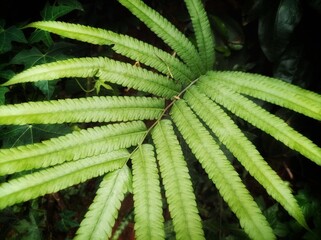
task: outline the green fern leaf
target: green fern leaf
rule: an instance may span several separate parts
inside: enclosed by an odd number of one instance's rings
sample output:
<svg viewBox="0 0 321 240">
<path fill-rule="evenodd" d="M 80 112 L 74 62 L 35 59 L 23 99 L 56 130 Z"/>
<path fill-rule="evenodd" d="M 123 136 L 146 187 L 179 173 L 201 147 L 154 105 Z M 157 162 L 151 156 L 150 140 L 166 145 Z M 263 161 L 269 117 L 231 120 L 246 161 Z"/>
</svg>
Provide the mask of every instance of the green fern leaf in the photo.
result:
<svg viewBox="0 0 321 240">
<path fill-rule="evenodd" d="M 153 9 L 149 7 L 140 0 L 119 0 L 120 3 L 127 8 L 137 17 L 143 22 L 159 37 L 174 50 L 181 59 L 188 65 L 192 72 L 197 72 L 198 74 L 202 74 L 206 72 L 205 66 L 202 64 L 202 60 L 199 55 L 195 47 L 187 38 L 184 34 L 183 34 L 173 25 L 166 19 Z"/>
<path fill-rule="evenodd" d="M 250 123 L 256 127 L 269 134 L 287 146 L 313 161 L 319 165 L 321 165 L 321 149 L 309 139 L 302 135 L 287 124 L 281 119 L 270 113 L 247 98 L 228 88 L 227 87 L 216 82 L 212 84 L 210 81 L 204 79 L 205 81 L 200 80 L 197 85 L 211 98 L 215 101 L 220 104 L 239 117 Z"/>
<path fill-rule="evenodd" d="M 205 65 L 207 70 L 212 70 L 214 65 L 215 60 L 214 39 L 210 24 L 202 2 L 201 0 L 184 0 L 190 15 L 193 27 L 195 34 L 199 53 L 204 65 Z"/>
<path fill-rule="evenodd" d="M 106 81 L 118 84 L 127 87 L 155 94 L 164 97 L 171 98 L 176 95 L 180 88 L 179 84 L 176 83 L 166 77 L 141 68 L 136 67 L 132 65 L 116 61 L 106 58 L 99 57 L 97 58 L 77 58 L 59 61 L 51 63 L 39 65 L 33 67 L 16 75 L 4 84 L 2 86 L 6 86 L 19 83 L 30 82 L 34 82 L 46 79 L 47 80 L 52 80 L 69 77 L 78 77 L 82 78 L 89 77 L 97 77 Z"/>
<path fill-rule="evenodd" d="M 187 166 L 183 156 L 183 154 L 173 129 L 172 124 L 169 120 L 162 120 L 157 125 L 152 132 L 153 140 L 155 144 L 157 154 L 157 158 L 159 162 L 160 169 L 170 213 L 173 219 L 173 223 L 177 239 L 191 240 L 196 239 L 204 239 L 204 234 L 202 230 L 202 224 L 199 216 L 196 202 L 191 180 L 189 175 Z"/>
<path fill-rule="evenodd" d="M 192 108 L 206 123 L 218 137 L 220 141 L 224 144 L 258 182 L 265 188 L 267 192 L 285 208 L 291 216 L 292 216 L 302 225 L 307 228 L 307 226 L 302 211 L 293 195 L 291 190 L 288 186 L 266 162 L 262 157 L 255 147 L 245 136 L 225 112 L 217 105 L 194 87 L 189 90 L 184 96 L 186 100 Z"/>
<path fill-rule="evenodd" d="M 321 96 L 318 94 L 313 92 L 274 78 L 272 78 L 256 74 L 240 72 L 226 72 L 209 72 L 208 75 L 211 81 L 217 81 L 228 86 L 239 93 L 248 95 L 292 110 L 318 120 L 321 120 Z"/>
<path fill-rule="evenodd" d="M 115 33 L 114 32 L 82 25 L 55 21 L 41 21 L 39 22 L 35 22 L 27 25 L 27 27 L 32 27 L 58 34 L 61 36 L 81 41 L 99 45 L 112 45 L 113 50 L 120 54 L 147 65 L 156 69 L 164 74 L 169 74 L 169 69 L 175 79 L 181 81 L 182 83 L 191 81 L 192 79 L 196 78 L 196 74 L 180 61 L 168 53 L 161 50 L 151 45 L 138 40 L 129 36 Z"/>
<path fill-rule="evenodd" d="M 11 105 L 6 105 L 0 106 L 0 124 L 14 124 L 18 125 L 27 124 L 43 124 L 88 122 L 108 122 L 157 119 L 163 111 L 164 106 L 164 102 L 162 99 L 141 97 L 91 97 L 87 98 L 55 100 L 44 102 L 33 102 Z"/>
<path fill-rule="evenodd" d="M 9 181 L 5 183 L 0 184 L 0 209 L 10 206 L 14 204 L 30 200 L 46 194 L 55 192 L 85 181 L 94 177 L 102 175 L 110 171 L 121 168 L 125 164 L 129 157 L 128 151 L 122 149 L 117 151 L 111 152 L 88 158 L 85 158 L 77 161 L 65 163 L 60 165 L 29 174 L 23 176 Z"/>
<path fill-rule="evenodd" d="M 134 203 L 135 225 L 135 234 L 136 238 L 141 240 L 160 239 L 164 239 L 165 235 L 164 230 L 161 193 L 160 192 L 160 185 L 158 172 L 156 162 L 154 155 L 154 146 L 147 144 L 143 144 L 134 153 L 132 157 L 133 171 L 133 185 Z"/>
<path fill-rule="evenodd" d="M 124 166 L 123 168 L 109 173 L 105 176 L 100 184 L 93 202 L 90 206 L 89 209 L 80 225 L 80 227 L 76 233 L 75 240 L 86 240 L 90 239 L 101 240 L 109 239 L 111 235 L 116 218 L 121 205 L 121 201 L 124 199 L 125 193 L 127 193 L 131 187 L 132 182 L 131 181 L 132 176 L 130 171 L 128 167 Z"/>
<path fill-rule="evenodd" d="M 263 240 L 264 239 L 268 240 L 275 239 L 273 232 L 264 216 L 248 191 L 245 187 L 237 173 L 218 145 L 206 129 L 183 100 L 179 100 L 172 106 L 171 115 L 175 123 L 188 145 L 207 173 L 209 177 L 215 184 L 221 195 L 228 205 L 238 218 L 242 227 L 249 236 L 253 239 Z"/>
<path fill-rule="evenodd" d="M 130 122 L 126 123 L 122 123 L 92 128 L 85 130 L 75 131 L 67 135 L 37 143 L 8 149 L 0 149 L 0 175 L 8 174 L 25 170 L 36 168 L 40 168 L 61 163 L 65 161 L 69 161 L 100 154 L 111 151 L 136 145 L 142 141 L 146 133 L 146 128 L 143 122 Z"/>
</svg>

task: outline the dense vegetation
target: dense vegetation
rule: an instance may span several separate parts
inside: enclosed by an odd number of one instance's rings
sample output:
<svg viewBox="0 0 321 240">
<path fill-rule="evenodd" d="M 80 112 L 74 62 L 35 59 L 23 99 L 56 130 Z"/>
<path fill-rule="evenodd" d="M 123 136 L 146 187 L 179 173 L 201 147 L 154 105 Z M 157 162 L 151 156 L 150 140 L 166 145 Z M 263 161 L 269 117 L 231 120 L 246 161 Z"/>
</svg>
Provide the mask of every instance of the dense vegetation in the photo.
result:
<svg viewBox="0 0 321 240">
<path fill-rule="evenodd" d="M 216 62 L 214 68 L 218 70 L 232 70 L 256 73 L 277 78 L 321 94 L 319 59 L 321 52 L 320 37 L 312 26 L 321 13 L 319 1 L 276 1 L 273 5 L 268 1 L 242 1 L 242 3 L 210 0 L 204 2 L 215 37 Z M 137 67 L 154 68 L 146 63 L 129 59 L 113 51 L 113 44 L 99 46 L 78 42 L 46 32 L 22 27 L 32 22 L 40 20 L 56 20 L 93 26 L 132 36 L 149 43 L 172 54 L 171 49 L 117 1 L 97 1 L 88 2 L 84 1 L 67 1 L 49 2 L 45 5 L 37 5 L 31 15 L 24 12 L 14 18 L 9 14 L 10 4 L 6 3 L 8 13 L 3 12 L 0 24 L 0 51 L 1 55 L 0 70 L 1 83 L 5 83 L 17 74 L 36 65 L 77 57 L 91 57 L 102 56 L 125 62 Z M 286 147 L 267 134 L 259 130 L 240 118 L 231 117 L 245 135 L 256 147 L 271 167 L 283 179 L 288 181 L 311 229 L 308 231 L 289 215 L 279 202 L 272 199 L 255 179 L 236 159 L 237 153 L 233 152 L 228 143 L 221 140 L 227 148 L 221 146 L 222 150 L 239 174 L 269 223 L 278 239 L 318 239 L 321 224 L 319 183 L 320 167 L 308 159 L 310 155 L 304 156 Z M 54 193 L 48 194 L 29 201 L 5 208 L 0 215 L 1 239 L 64 239 L 73 238 L 104 178 L 98 177 Z M 150 97 L 133 86 L 121 86 L 116 82 L 99 81 L 95 74 L 82 77 L 76 77 L 69 81 L 58 78 L 51 81 L 37 81 L 0 87 L 0 104 L 8 105 L 17 103 L 99 96 Z M 237 218 L 225 202 L 194 156 L 198 157 L 187 138 L 184 144 L 184 127 L 176 123 L 178 130 L 183 134 L 178 137 L 190 174 L 198 204 L 198 210 L 203 222 L 203 228 L 207 239 L 217 238 L 244 239 L 246 236 Z M 92 121 L 50 122 L 50 120 L 21 124 L 19 117 L 10 119 L 6 117 L 1 122 L 1 146 L 4 150 L 18 146 L 36 143 L 73 132 L 101 125 Z M 315 120 L 274 104 L 256 100 L 258 105 L 279 117 L 320 146 L 320 119 Z M 192 43 L 199 44 L 188 13 L 183 1 L 145 1 L 148 5 L 157 10 L 184 33 Z M 133 194 L 127 194 L 122 204 L 113 229 L 114 237 L 128 239 L 133 237 Z M 173 67 L 177 63 L 167 62 L 159 55 L 157 60 L 163 64 L 163 73 L 168 80 L 177 76 Z M 165 211 L 165 228 L 166 238 L 171 239 L 177 234 L 177 230 L 171 220 L 169 211 Z M 22 176 L 35 170 L 21 168 L 1 177 L 2 183 Z M 151 142 L 161 145 L 159 127 L 154 132 L 148 143 L 142 145 L 142 153 L 150 151 Z M 185 108 L 174 103 L 190 88 L 186 85 L 174 101 L 162 94 L 170 102 L 162 113 L 162 119 L 172 105 Z M 195 87 L 184 98 L 189 102 L 194 101 L 192 94 L 198 94 Z M 167 122 L 157 120 L 168 132 L 172 131 Z M 134 154 L 133 161 L 143 158 L 138 154 Z M 145 123 L 149 127 L 156 123 L 149 120 Z M 178 84 L 185 79 L 181 77 L 173 83 Z M 199 88 L 205 92 L 205 85 L 199 84 Z M 200 102 L 196 107 L 208 104 Z M 179 119 L 172 110 L 173 118 Z M 91 118 L 90 113 L 82 118 Z M 206 115 L 200 118 L 206 122 Z M 155 106 L 162 105 L 155 101 Z M 136 101 L 141 105 L 148 104 Z M 145 119 L 154 119 L 149 116 Z M 225 84 L 217 80 L 219 84 Z"/>
</svg>

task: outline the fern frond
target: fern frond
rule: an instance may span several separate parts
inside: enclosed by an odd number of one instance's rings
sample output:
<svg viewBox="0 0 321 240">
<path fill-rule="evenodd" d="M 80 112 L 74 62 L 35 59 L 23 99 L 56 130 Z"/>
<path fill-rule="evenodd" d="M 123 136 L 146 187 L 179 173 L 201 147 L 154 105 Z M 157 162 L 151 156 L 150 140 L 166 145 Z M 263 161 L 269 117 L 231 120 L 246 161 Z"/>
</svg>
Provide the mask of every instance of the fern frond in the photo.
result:
<svg viewBox="0 0 321 240">
<path fill-rule="evenodd" d="M 42 124 L 88 122 L 111 122 L 120 121 L 147 120 L 157 119 L 163 111 L 164 107 L 164 100 L 156 98 L 138 97 L 93 97 L 73 99 L 55 100 L 43 102 L 32 102 L 10 105 L 4 105 L 0 106 L 0 124 L 5 125 L 14 124 L 18 125 L 25 124 Z"/>
<path fill-rule="evenodd" d="M 56 138 L 44 141 L 39 143 L 21 146 L 14 148 L 0 150 L 0 175 L 8 174 L 25 170 L 36 168 L 40 168 L 61 163 L 65 161 L 69 161 L 100 154 L 111 151 L 136 145 L 141 142 L 146 133 L 146 128 L 143 122 L 128 122 L 92 128 L 85 130 L 75 131 L 72 133 Z"/>
<path fill-rule="evenodd" d="M 122 168 L 109 173 L 105 176 L 100 184 L 95 197 L 79 227 L 76 233 L 75 240 L 86 240 L 90 239 L 101 240 L 109 239 L 112 233 L 113 227 L 121 205 L 121 201 L 124 199 L 125 195 L 131 187 L 132 181 L 132 177 L 129 169 L 126 165 Z"/>
<path fill-rule="evenodd" d="M 178 239 L 204 239 L 204 234 L 202 228 L 202 223 L 199 216 L 196 202 L 191 180 L 189 175 L 187 166 L 183 156 L 183 154 L 173 129 L 171 121 L 167 120 L 161 120 L 153 130 L 152 135 L 157 154 L 157 158 L 160 166 L 160 170 L 170 213 L 172 217 L 177 240 Z"/>
<path fill-rule="evenodd" d="M 154 156 L 154 146 L 147 144 L 143 144 L 134 153 L 132 157 L 133 171 L 133 187 L 134 201 L 135 235 L 137 239 L 164 239 L 165 235 L 164 230 L 164 222 L 162 208 L 162 200 L 160 190 L 160 184 L 156 160 Z"/>
<path fill-rule="evenodd" d="M 159 71 L 167 75 L 169 68 L 175 79 L 179 80 L 183 83 L 188 82 L 195 78 L 196 74 L 192 71 L 183 63 L 173 56 L 166 52 L 149 44 L 138 40 L 129 36 L 98 28 L 76 24 L 54 21 L 39 21 L 27 25 L 27 27 L 32 27 L 51 32 L 62 36 L 81 41 L 99 45 L 112 45 L 112 49 L 116 52 L 133 60 L 138 61 Z"/>
<path fill-rule="evenodd" d="M 127 87 L 136 89 L 141 91 L 145 91 L 162 97 L 171 98 L 176 95 L 180 88 L 179 84 L 178 84 L 164 76 L 152 72 L 142 68 L 136 67 L 132 65 L 101 57 L 96 58 L 77 58 L 59 61 L 35 66 L 16 75 L 4 84 L 2 86 L 8 86 L 14 84 L 28 82 L 34 82 L 42 80 L 53 80 L 62 78 L 77 77 L 83 78 L 88 77 L 97 77 L 106 81 L 118 84 Z"/>
<path fill-rule="evenodd" d="M 204 65 L 202 65 L 202 60 L 199 55 L 195 47 L 182 32 L 181 32 L 172 24 L 155 10 L 146 5 L 143 1 L 139 0 L 119 0 L 119 2 L 133 13 L 137 17 L 143 22 L 159 37 L 174 50 L 181 59 L 188 65 L 192 72 L 196 72 L 200 75 L 206 72 Z"/>
<path fill-rule="evenodd" d="M 321 165 L 321 149 L 309 139 L 295 130 L 278 117 L 270 113 L 247 98 L 228 88 L 224 85 L 215 82 L 215 88 L 210 81 L 204 81 L 200 80 L 197 85 L 211 98 L 215 101 L 220 104 L 239 117 L 250 123 L 254 126 L 269 134 L 287 146 L 313 161 L 319 165 Z"/>
<path fill-rule="evenodd" d="M 237 126 L 225 112 L 220 107 L 194 87 L 187 91 L 184 98 L 200 118 L 202 118 L 219 139 L 241 163 L 254 178 L 265 188 L 267 192 L 285 208 L 291 216 L 292 216 L 303 226 L 307 227 L 302 211 L 292 193 L 291 189 L 266 162 L 256 148 L 245 136 Z"/>
<path fill-rule="evenodd" d="M 275 239 L 273 232 L 264 216 L 248 191 L 242 182 L 238 174 L 210 134 L 183 100 L 179 100 L 172 106 L 171 115 L 176 125 L 193 153 L 199 161 L 211 180 L 214 182 L 221 195 L 226 202 L 239 219 L 242 227 L 251 238 L 260 240 L 264 239 L 268 240 Z"/>
<path fill-rule="evenodd" d="M 30 200 L 46 194 L 55 192 L 104 174 L 107 172 L 123 167 L 129 157 L 129 152 L 123 149 L 118 151 L 110 152 L 89 158 L 85 158 L 77 161 L 65 163 L 54 167 L 49 168 L 14 179 L 11 180 L 5 183 L 0 184 L 0 209 L 10 206 L 14 204 Z"/>
<path fill-rule="evenodd" d="M 205 65 L 207 70 L 212 70 L 214 65 L 215 60 L 214 39 L 210 24 L 205 10 L 203 4 L 201 0 L 184 0 L 191 18 L 192 23 L 195 35 L 199 53 L 204 65 Z"/>
<path fill-rule="evenodd" d="M 292 110 L 318 120 L 321 120 L 321 95 L 315 93 L 278 79 L 273 78 L 251 73 L 237 72 L 208 72 L 209 81 L 219 81 L 220 83 L 228 85 L 228 87 L 242 94 L 244 94 L 269 102 Z"/>
</svg>

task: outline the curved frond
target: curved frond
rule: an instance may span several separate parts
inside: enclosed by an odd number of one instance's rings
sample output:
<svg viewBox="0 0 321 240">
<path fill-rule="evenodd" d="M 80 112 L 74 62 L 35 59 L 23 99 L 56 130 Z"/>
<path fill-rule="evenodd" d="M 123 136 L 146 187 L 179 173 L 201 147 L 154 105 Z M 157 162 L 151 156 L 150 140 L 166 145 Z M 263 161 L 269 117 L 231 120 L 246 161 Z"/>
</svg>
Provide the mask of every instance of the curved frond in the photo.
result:
<svg viewBox="0 0 321 240">
<path fill-rule="evenodd" d="M 146 5 L 143 1 L 139 0 L 119 0 L 120 3 L 127 8 L 137 17 L 143 22 L 159 37 L 174 50 L 177 54 L 189 67 L 193 72 L 197 72 L 199 76 L 201 74 L 206 72 L 205 66 L 202 64 L 202 60 L 199 55 L 195 47 L 182 32 L 181 32 L 172 24 L 155 10 Z"/>
<path fill-rule="evenodd" d="M 163 212 L 162 211 L 162 201 L 160 189 L 160 184 L 156 160 L 154 156 L 154 147 L 148 144 L 144 144 L 137 149 L 132 156 L 133 172 L 133 184 L 135 224 L 135 235 L 137 239 L 149 240 L 150 239 L 165 239 Z"/>
<path fill-rule="evenodd" d="M 239 117 L 250 123 L 256 127 L 269 134 L 287 146 L 313 161 L 319 165 L 321 165 L 321 149 L 309 139 L 295 130 L 278 117 L 270 113 L 247 98 L 228 88 L 224 85 L 215 82 L 215 87 L 208 81 L 201 81 L 198 82 L 198 86 L 211 98 L 215 101 L 220 104 Z"/>
<path fill-rule="evenodd" d="M 65 163 L 60 165 L 42 170 L 13 179 L 8 182 L 0 184 L 0 209 L 10 206 L 14 204 L 30 200 L 49 193 L 53 193 L 79 183 L 84 182 L 89 179 L 105 174 L 107 172 L 123 167 L 129 157 L 129 152 L 123 149 L 118 151 L 110 152 L 89 158 L 85 158 L 77 161 Z"/>
<path fill-rule="evenodd" d="M 10 105 L 4 105 L 0 106 L 0 124 L 5 125 L 14 124 L 18 125 L 25 124 L 43 124 L 88 122 L 111 122 L 120 121 L 147 120 L 157 119 L 163 111 L 165 103 L 163 99 L 142 97 L 119 97 L 113 96 L 111 97 L 93 97 L 73 99 L 55 100 L 43 102 L 32 102 Z"/>
<path fill-rule="evenodd" d="M 206 123 L 219 139 L 240 162 L 255 179 L 265 188 L 267 192 L 285 208 L 291 216 L 292 216 L 303 226 L 307 227 L 303 214 L 296 200 L 292 194 L 292 190 L 290 188 L 265 161 L 254 145 L 250 142 L 232 120 L 220 107 L 205 95 L 199 92 L 195 86 L 188 91 L 187 91 L 184 97 L 192 108 Z"/>
<path fill-rule="evenodd" d="M 74 239 L 77 240 L 86 240 L 90 239 L 101 240 L 109 239 L 112 233 L 113 227 L 118 214 L 118 212 L 121 206 L 121 202 L 131 187 L 132 181 L 132 177 L 129 169 L 126 165 L 122 168 L 109 173 L 105 176 L 100 184 L 95 197 L 86 214 L 82 221 Z"/>
<path fill-rule="evenodd" d="M 127 87 L 155 94 L 162 97 L 171 98 L 176 95 L 180 87 L 178 84 L 164 76 L 152 72 L 129 64 L 116 61 L 108 58 L 99 57 L 97 58 L 77 58 L 59 61 L 35 66 L 16 75 L 4 84 L 2 86 L 6 86 L 19 83 L 30 82 L 34 82 L 42 80 L 52 80 L 70 77 L 78 77 L 82 78 L 89 77 L 97 77 L 106 81 L 118 84 Z"/>
<path fill-rule="evenodd" d="M 242 94 L 244 94 L 278 105 L 292 110 L 318 120 L 321 120 L 321 95 L 281 80 L 252 73 L 236 72 L 229 72 L 225 71 L 223 72 L 210 72 L 207 74 L 209 78 L 208 80 L 213 82 L 218 81 L 223 84 L 226 84 L 230 88 Z"/>
<path fill-rule="evenodd" d="M 173 56 L 166 52 L 149 44 L 138 40 L 129 36 L 98 28 L 76 24 L 56 21 L 39 21 L 27 25 L 27 27 L 32 27 L 51 32 L 62 36 L 81 41 L 99 45 L 112 45 L 112 49 L 116 52 L 131 59 L 142 63 L 148 66 L 152 67 L 166 75 L 170 73 L 168 67 L 176 80 L 183 82 L 187 82 L 193 80 L 197 75 L 192 71 L 183 63 Z"/>
<path fill-rule="evenodd" d="M 161 120 L 153 130 L 152 135 L 155 145 L 157 154 L 157 158 L 160 166 L 160 170 L 170 213 L 173 220 L 174 229 L 176 233 L 176 238 L 185 240 L 204 239 L 204 234 L 202 228 L 202 223 L 199 215 L 191 180 L 188 171 L 187 165 L 184 159 L 182 150 L 174 132 L 172 124 L 169 120 Z"/>
<path fill-rule="evenodd" d="M 171 115 L 175 123 L 188 145 L 207 173 L 209 177 L 215 184 L 221 195 L 226 202 L 239 219 L 242 227 L 249 236 L 253 239 L 263 240 L 264 239 L 268 240 L 275 239 L 272 229 L 252 197 L 242 182 L 238 174 L 210 134 L 183 100 L 179 100 L 172 106 Z"/>
<path fill-rule="evenodd" d="M 8 174 L 25 170 L 36 168 L 40 168 L 61 163 L 65 161 L 69 161 L 100 154 L 111 151 L 136 145 L 141 142 L 146 133 L 146 128 L 143 122 L 129 122 L 127 123 L 122 123 L 92 128 L 85 130 L 75 131 L 72 133 L 57 138 L 53 138 L 39 143 L 21 146 L 14 148 L 0 150 L 0 175 Z"/>
<path fill-rule="evenodd" d="M 203 4 L 201 0 L 184 0 L 191 18 L 192 23 L 195 35 L 199 53 L 204 65 L 205 65 L 207 70 L 212 70 L 214 65 L 215 60 L 214 39 L 210 24 L 205 10 Z"/>
</svg>

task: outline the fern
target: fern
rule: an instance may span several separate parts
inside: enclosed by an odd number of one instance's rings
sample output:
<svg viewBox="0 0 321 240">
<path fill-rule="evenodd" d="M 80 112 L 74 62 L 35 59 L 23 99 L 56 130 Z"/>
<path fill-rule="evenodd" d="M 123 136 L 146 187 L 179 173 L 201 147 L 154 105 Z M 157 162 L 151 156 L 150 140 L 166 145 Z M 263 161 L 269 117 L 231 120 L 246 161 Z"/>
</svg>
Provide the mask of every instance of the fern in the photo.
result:
<svg viewBox="0 0 321 240">
<path fill-rule="evenodd" d="M 193 194 L 193 190 L 192 185 L 186 164 L 184 160 L 182 151 L 180 147 L 171 123 L 169 120 L 162 120 L 155 128 L 152 133 L 153 138 L 157 151 L 158 158 L 166 196 L 169 206 L 169 210 L 173 218 L 173 223 L 177 239 L 201 239 L 203 235 L 201 221 L 199 216 L 195 198 Z"/>
<path fill-rule="evenodd" d="M 165 105 L 162 100 L 157 98 L 117 97 L 88 97 L 88 98 L 57 100 L 45 102 L 30 102 L 22 104 L 13 105 L 9 107 L 0 106 L 0 124 L 32 124 L 43 123 L 48 124 L 70 122 L 68 123 L 89 122 L 109 122 L 157 119 L 161 114 Z"/>
<path fill-rule="evenodd" d="M 201 59 L 194 45 L 174 26 L 168 21 L 164 18 L 158 13 L 139 0 L 119 0 L 119 2 L 127 8 L 142 21 L 155 33 L 176 52 L 179 57 L 189 66 L 192 71 L 197 71 L 200 75 L 206 71 L 205 67 L 201 63 Z"/>
<path fill-rule="evenodd" d="M 169 68 L 175 78 L 183 82 L 189 82 L 197 76 L 191 69 L 170 54 L 151 45 L 128 36 L 119 34 L 113 32 L 81 25 L 54 21 L 44 21 L 42 22 L 35 22 L 28 25 L 29 27 L 33 27 L 52 32 L 62 36 L 94 44 L 103 45 L 112 45 L 112 48 L 118 53 L 126 56 L 135 61 L 137 61 L 152 67 L 165 74 L 169 74 Z"/>
<path fill-rule="evenodd" d="M 133 187 L 135 214 L 135 235 L 140 239 L 164 239 L 164 226 L 162 212 L 162 204 L 158 173 L 156 165 L 156 160 L 154 156 L 154 146 L 147 144 L 142 144 L 132 156 L 133 166 Z"/>
<path fill-rule="evenodd" d="M 41 170 L 37 172 L 33 173 L 11 180 L 6 183 L 1 184 L 0 189 L 0 206 L 1 208 L 32 199 L 45 194 L 55 192 L 68 187 L 85 181 L 91 178 L 99 176 L 105 173 L 122 167 L 126 162 L 129 156 L 126 150 L 121 150 L 114 152 L 110 152 L 89 158 L 85 158 L 74 162 L 66 163 L 50 168 Z"/>
<path fill-rule="evenodd" d="M 100 184 L 95 198 L 86 215 L 84 219 L 81 223 L 81 226 L 76 234 L 75 240 L 85 239 L 106 239 L 110 237 L 115 220 L 122 201 L 125 195 L 131 188 L 131 174 L 129 168 L 125 166 L 118 170 L 112 172 L 106 175 L 105 176 Z"/>
<path fill-rule="evenodd" d="M 185 0 L 187 10 L 190 15 L 196 41 L 196 46 L 170 22 L 140 0 L 118 0 L 121 4 L 130 10 L 173 50 L 177 57 L 140 40 L 110 31 L 76 24 L 52 21 L 35 22 L 26 26 L 43 30 L 76 40 L 99 45 L 110 45 L 115 52 L 144 64 L 145 68 L 103 57 L 76 58 L 35 66 L 14 76 L 2 86 L 29 83 L 34 83 L 44 80 L 73 81 L 74 77 L 81 78 L 91 77 L 97 80 L 137 90 L 137 96 L 113 96 L 31 102 L 0 106 L 0 124 L 5 125 L 73 123 L 93 123 L 85 128 L 66 135 L 23 146 L 0 150 L 0 174 L 10 180 L 0 184 L 0 209 L 61 190 L 96 177 L 102 177 L 96 196 L 76 234 L 75 239 L 106 239 L 111 237 L 117 215 L 123 199 L 128 192 L 133 192 L 135 232 L 137 239 L 165 239 L 165 221 L 172 222 L 177 239 L 206 239 L 189 171 L 179 138 L 182 138 L 239 221 L 241 226 L 251 239 L 276 239 L 272 228 L 251 195 L 222 147 L 226 148 L 266 191 L 276 201 L 300 224 L 308 229 L 302 210 L 296 200 L 289 185 L 282 180 L 263 158 L 255 146 L 232 119 L 241 118 L 321 166 L 321 148 L 279 118 L 255 103 L 256 98 L 297 112 L 317 120 L 321 119 L 321 95 L 274 78 L 248 73 L 228 71 L 216 71 L 212 69 L 215 64 L 214 39 L 204 7 L 200 0 Z M 164 209 L 167 205 L 171 219 L 164 219 Z"/>
<path fill-rule="evenodd" d="M 46 167 L 62 163 L 66 161 L 77 160 L 86 157 L 95 155 L 122 148 L 126 148 L 139 143 L 143 138 L 146 132 L 146 128 L 142 122 L 129 122 L 93 128 L 87 130 L 75 131 L 65 136 L 44 141 L 39 143 L 7 149 L 2 149 L 0 153 L 1 158 L 0 163 L 0 174 L 8 174 L 30 169 Z"/>
</svg>

